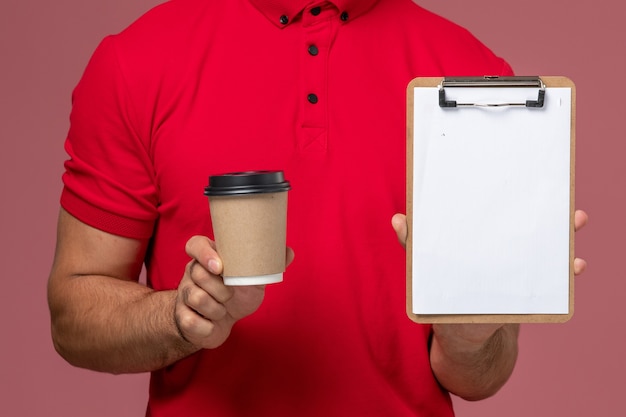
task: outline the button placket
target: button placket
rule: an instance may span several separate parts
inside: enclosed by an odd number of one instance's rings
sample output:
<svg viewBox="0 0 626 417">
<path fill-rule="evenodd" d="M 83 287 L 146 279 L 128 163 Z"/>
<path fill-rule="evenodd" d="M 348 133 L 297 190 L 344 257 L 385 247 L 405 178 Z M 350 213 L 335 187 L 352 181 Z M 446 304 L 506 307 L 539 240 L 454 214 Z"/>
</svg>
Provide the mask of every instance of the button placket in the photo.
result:
<svg viewBox="0 0 626 417">
<path fill-rule="evenodd" d="M 307 152 L 326 152 L 327 146 L 328 98 L 326 94 L 328 87 L 327 73 L 329 49 L 338 27 L 337 11 L 317 6 L 304 11 L 303 19 L 304 39 L 305 43 L 302 47 L 303 59 L 303 96 L 304 101 L 301 149 Z M 331 13 L 336 17 L 333 19 Z"/>
</svg>

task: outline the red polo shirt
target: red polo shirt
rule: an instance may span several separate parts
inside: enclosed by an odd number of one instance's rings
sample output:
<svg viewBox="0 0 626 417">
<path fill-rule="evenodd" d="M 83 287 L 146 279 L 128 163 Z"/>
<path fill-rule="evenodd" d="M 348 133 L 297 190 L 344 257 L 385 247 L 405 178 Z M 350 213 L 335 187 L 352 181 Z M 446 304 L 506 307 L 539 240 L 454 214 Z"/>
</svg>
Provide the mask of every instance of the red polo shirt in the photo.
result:
<svg viewBox="0 0 626 417">
<path fill-rule="evenodd" d="M 416 76 L 511 74 L 510 67 L 463 29 L 420 8 L 410 0 L 338 0 L 331 2 L 300 0 L 175 0 L 156 7 L 120 34 L 106 38 L 97 49 L 73 95 L 71 126 L 66 145 L 68 154 L 62 199 L 63 207 L 85 223 L 115 234 L 153 240 L 147 259 L 148 283 L 157 290 L 176 288 L 188 260 L 183 247 L 192 234 L 212 235 L 207 202 L 202 192 L 210 174 L 259 169 L 282 169 L 293 187 L 289 194 L 288 243 L 297 254 L 282 283 L 268 287 L 260 311 L 236 324 L 230 338 L 219 349 L 202 351 L 152 374 L 148 416 L 452 416 L 450 399 L 433 378 L 428 357 L 430 327 L 413 324 L 405 315 L 405 256 L 389 223 L 393 213 L 405 211 L 405 96 L 407 83 Z"/>
</svg>

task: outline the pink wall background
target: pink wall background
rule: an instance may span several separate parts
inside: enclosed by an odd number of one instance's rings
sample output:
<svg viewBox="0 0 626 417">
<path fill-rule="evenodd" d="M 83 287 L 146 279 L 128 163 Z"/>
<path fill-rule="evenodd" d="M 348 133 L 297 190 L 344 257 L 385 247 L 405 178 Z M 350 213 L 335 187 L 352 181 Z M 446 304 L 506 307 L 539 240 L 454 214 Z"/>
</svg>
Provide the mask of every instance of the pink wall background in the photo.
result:
<svg viewBox="0 0 626 417">
<path fill-rule="evenodd" d="M 592 221 L 577 237 L 577 253 L 589 260 L 588 272 L 576 282 L 576 313 L 571 321 L 562 325 L 525 325 L 521 334 L 521 353 L 516 371 L 507 386 L 494 398 L 474 404 L 455 399 L 458 417 L 614 416 L 623 412 L 626 383 L 626 322 L 623 304 L 626 288 L 624 261 L 626 254 L 626 129 L 626 31 L 624 27 L 625 5 L 619 0 L 597 0 L 593 2 L 528 0 L 521 2 L 504 2 L 500 0 L 422 0 L 418 2 L 468 28 L 512 64 L 518 74 L 565 75 L 576 81 L 578 94 L 577 153 L 577 206 L 587 210 Z M 53 254 L 62 162 L 65 158 L 62 145 L 68 126 L 71 93 L 98 41 L 107 34 L 119 31 L 160 0 L 54 1 L 0 0 L 0 177 L 2 194 L 0 208 L 0 275 L 2 282 L 0 297 L 0 347 L 2 365 L 0 373 L 0 416 L 143 416 L 147 392 L 147 375 L 111 376 L 69 367 L 55 354 L 50 340 L 45 285 Z"/>
</svg>

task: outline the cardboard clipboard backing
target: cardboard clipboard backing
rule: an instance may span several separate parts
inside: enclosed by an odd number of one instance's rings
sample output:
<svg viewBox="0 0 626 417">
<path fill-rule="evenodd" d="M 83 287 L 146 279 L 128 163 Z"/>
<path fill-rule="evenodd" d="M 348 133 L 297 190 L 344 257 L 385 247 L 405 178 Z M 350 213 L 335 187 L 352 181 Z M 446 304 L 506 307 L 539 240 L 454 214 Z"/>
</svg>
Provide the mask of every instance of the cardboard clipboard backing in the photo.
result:
<svg viewBox="0 0 626 417">
<path fill-rule="evenodd" d="M 575 85 L 571 80 L 565 77 L 542 76 L 537 78 L 545 85 L 545 89 L 556 88 L 571 89 L 570 132 L 569 161 L 569 236 L 567 296 L 567 312 L 551 313 L 533 312 L 495 313 L 487 311 L 464 313 L 438 313 L 434 314 L 415 311 L 413 303 L 414 277 L 413 278 L 414 242 L 413 217 L 421 213 L 414 213 L 414 184 L 413 171 L 415 159 L 414 150 L 414 123 L 429 123 L 429 120 L 418 120 L 414 110 L 414 90 L 421 88 L 437 88 L 441 90 L 445 77 L 421 77 L 413 79 L 407 87 L 407 221 L 409 228 L 408 238 L 406 248 L 406 309 L 408 317 L 413 321 L 419 323 L 564 323 L 572 317 L 574 310 L 574 213 L 575 155 L 575 119 L 576 110 Z M 499 77 L 483 77 L 488 84 Z M 462 109 L 452 109 L 451 111 L 465 111 Z M 505 77 L 513 79 L 521 77 Z M 440 100 L 443 95 L 440 90 Z"/>
</svg>

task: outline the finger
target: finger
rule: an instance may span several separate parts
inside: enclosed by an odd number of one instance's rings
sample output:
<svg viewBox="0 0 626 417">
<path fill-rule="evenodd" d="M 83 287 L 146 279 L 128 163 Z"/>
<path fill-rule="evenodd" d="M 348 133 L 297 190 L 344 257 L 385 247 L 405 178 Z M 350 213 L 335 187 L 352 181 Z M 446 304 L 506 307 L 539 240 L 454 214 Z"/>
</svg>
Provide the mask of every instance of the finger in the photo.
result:
<svg viewBox="0 0 626 417">
<path fill-rule="evenodd" d="M 582 210 L 576 210 L 574 217 L 574 223 L 575 231 L 579 231 L 586 225 L 588 221 L 588 217 L 587 213 Z M 585 271 L 587 267 L 587 262 L 583 259 L 577 257 L 574 261 L 574 275 L 580 275 Z"/>
<path fill-rule="evenodd" d="M 207 296 L 219 303 L 224 304 L 232 298 L 234 294 L 234 289 L 225 285 L 222 277 L 212 273 L 194 259 L 188 265 L 188 274 L 194 286 L 196 287 Z M 202 302 L 196 305 L 202 306 Z M 200 297 L 199 293 L 196 297 Z M 203 299 L 207 297 L 202 296 Z"/>
<path fill-rule="evenodd" d="M 575 275 L 579 275 L 583 273 L 586 270 L 587 266 L 587 262 L 583 259 L 579 258 L 575 258 L 574 263 L 574 273 Z"/>
<path fill-rule="evenodd" d="M 175 321 L 179 334 L 187 341 L 195 345 L 200 345 L 199 341 L 209 337 L 214 332 L 215 324 L 184 304 L 180 304 L 175 311 Z"/>
<path fill-rule="evenodd" d="M 295 257 L 295 253 L 294 252 L 291 248 L 287 247 L 286 250 L 286 266 L 287 266 L 293 261 Z"/>
<path fill-rule="evenodd" d="M 405 248 L 406 242 L 408 235 L 408 228 L 406 220 L 406 216 L 404 214 L 396 213 L 392 218 L 391 222 L 396 234 L 399 241 Z"/>
<path fill-rule="evenodd" d="M 576 210 L 575 212 L 574 221 L 575 231 L 578 231 L 586 225 L 588 221 L 588 217 L 587 213 L 582 210 Z"/>
<path fill-rule="evenodd" d="M 205 268 L 215 275 L 220 275 L 223 271 L 223 264 L 216 250 L 214 242 L 204 236 L 194 236 L 187 241 L 185 249 L 187 254 L 198 262 L 204 268 Z"/>
<path fill-rule="evenodd" d="M 227 310 L 223 303 L 218 301 L 208 293 L 198 286 L 190 285 L 181 289 L 181 297 L 184 304 L 199 315 L 206 319 L 213 321 L 222 320 L 227 314 Z"/>
</svg>

